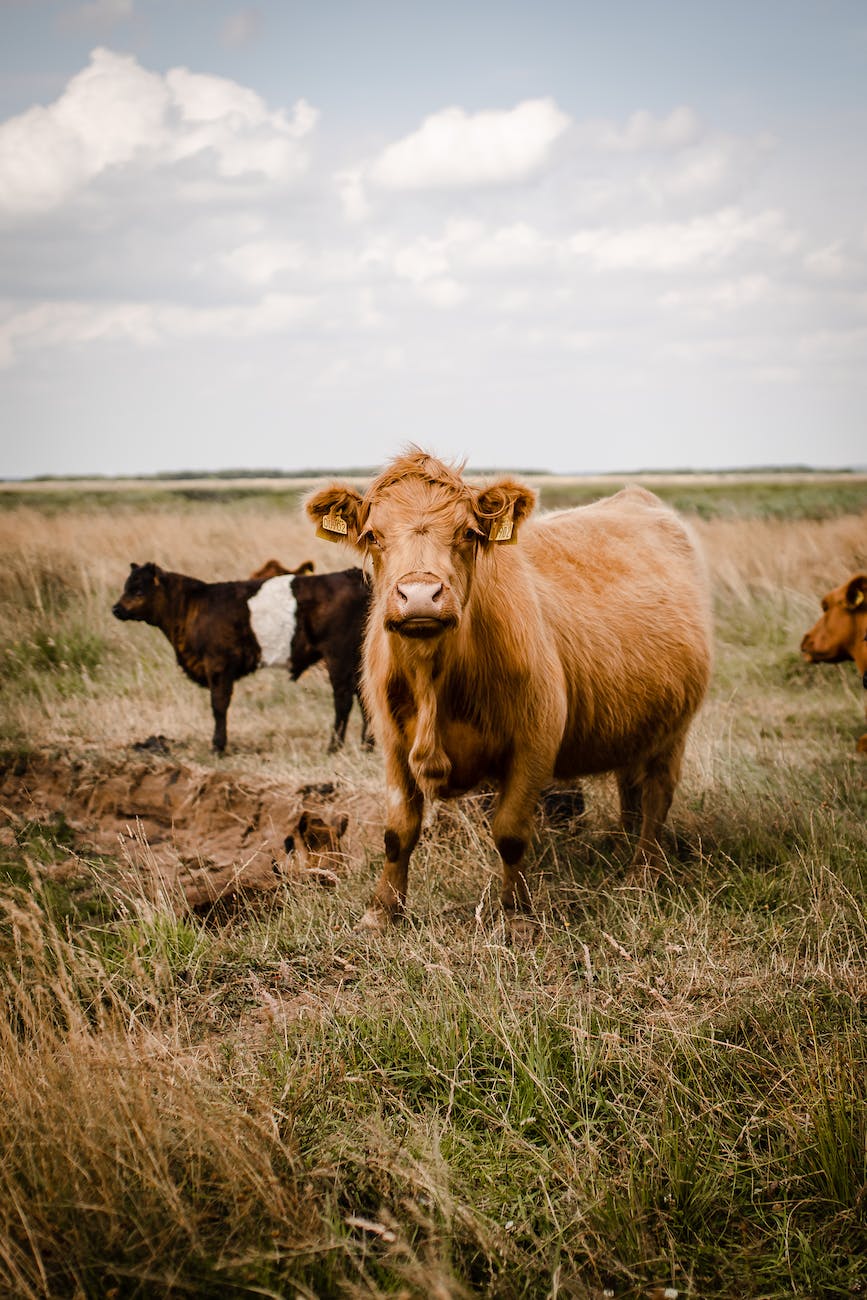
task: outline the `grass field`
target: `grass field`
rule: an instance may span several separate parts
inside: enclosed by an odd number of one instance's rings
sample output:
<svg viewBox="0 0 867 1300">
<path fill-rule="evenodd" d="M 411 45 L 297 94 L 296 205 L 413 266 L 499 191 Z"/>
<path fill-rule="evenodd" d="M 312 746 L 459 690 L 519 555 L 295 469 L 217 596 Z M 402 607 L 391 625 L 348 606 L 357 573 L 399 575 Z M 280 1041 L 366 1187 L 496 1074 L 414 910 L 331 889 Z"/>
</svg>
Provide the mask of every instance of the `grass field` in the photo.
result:
<svg viewBox="0 0 867 1300">
<path fill-rule="evenodd" d="M 540 821 L 532 855 L 540 940 L 528 949 L 509 946 L 496 906 L 496 859 L 478 798 L 441 808 L 412 860 L 409 921 L 375 940 L 354 931 L 382 861 L 377 828 L 381 757 L 360 751 L 357 709 L 343 754 L 326 757 L 331 691 L 316 669 L 296 684 L 266 671 L 239 683 L 229 715 L 229 753 L 211 756 L 208 697 L 183 677 L 158 631 L 110 617 L 132 559 L 215 579 L 245 575 L 270 556 L 327 570 L 352 564 L 351 555 L 317 540 L 296 507 L 301 487 L 146 492 L 59 486 L 0 495 L 0 740 L 3 798 L 0 825 L 0 1294 L 18 1297 L 596 1297 L 847 1297 L 867 1294 L 867 757 L 855 753 L 866 697 L 853 665 L 808 667 L 797 652 L 823 593 L 867 562 L 867 482 L 854 476 L 805 483 L 768 480 L 666 483 L 659 490 L 690 513 L 710 560 L 718 629 L 712 693 L 694 728 L 670 823 L 667 871 L 654 889 L 628 884 L 612 783 L 588 782 L 586 816 L 566 827 Z M 194 774 L 222 771 L 229 787 L 331 781 L 360 824 L 333 891 L 291 877 L 225 915 L 201 917 L 138 886 L 125 848 L 96 843 L 75 805 L 47 811 L 30 774 L 52 767 L 137 780 L 171 762 Z M 586 486 L 552 481 L 541 489 L 547 507 L 585 500 Z M 140 756 L 130 745 L 162 733 L 171 756 Z"/>
</svg>

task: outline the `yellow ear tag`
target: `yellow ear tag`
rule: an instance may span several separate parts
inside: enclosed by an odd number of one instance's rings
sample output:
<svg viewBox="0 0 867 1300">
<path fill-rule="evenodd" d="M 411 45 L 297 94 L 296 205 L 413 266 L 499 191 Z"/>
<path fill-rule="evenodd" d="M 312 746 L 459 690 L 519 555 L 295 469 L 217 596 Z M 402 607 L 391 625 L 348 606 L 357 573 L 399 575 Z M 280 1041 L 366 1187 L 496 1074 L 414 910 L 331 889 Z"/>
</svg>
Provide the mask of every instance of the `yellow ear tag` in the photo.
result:
<svg viewBox="0 0 867 1300">
<path fill-rule="evenodd" d="M 336 512 L 332 511 L 323 517 L 317 531 L 317 536 L 328 540 L 335 541 L 348 535 L 348 525 L 346 520 Z"/>
<path fill-rule="evenodd" d="M 864 593 L 861 589 L 858 589 L 852 601 L 852 606 L 858 606 L 863 603 L 865 598 Z"/>
<path fill-rule="evenodd" d="M 490 535 L 491 542 L 501 542 L 513 544 L 517 542 L 517 535 L 514 531 L 514 521 L 510 519 L 500 521 L 493 526 Z"/>
</svg>

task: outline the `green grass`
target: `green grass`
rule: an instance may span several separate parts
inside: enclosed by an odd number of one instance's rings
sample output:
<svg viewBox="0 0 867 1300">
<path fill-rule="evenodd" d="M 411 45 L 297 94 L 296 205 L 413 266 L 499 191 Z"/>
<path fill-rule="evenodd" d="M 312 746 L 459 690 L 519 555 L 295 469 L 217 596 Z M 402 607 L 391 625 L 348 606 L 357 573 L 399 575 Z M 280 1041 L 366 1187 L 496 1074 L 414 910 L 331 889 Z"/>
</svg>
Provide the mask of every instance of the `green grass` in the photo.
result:
<svg viewBox="0 0 867 1300">
<path fill-rule="evenodd" d="M 42 627 L 31 637 L 13 642 L 3 648 L 0 670 L 7 679 L 17 679 L 23 683 L 51 673 L 57 680 L 58 689 L 72 690 L 84 678 L 98 670 L 103 662 L 106 649 L 103 637 L 86 628 L 75 626 L 65 630 L 56 630 L 53 634 Z"/>
<path fill-rule="evenodd" d="M 717 482 L 692 483 L 686 472 L 677 484 L 656 482 L 654 475 L 623 475 L 623 481 L 646 481 L 659 496 L 680 511 L 705 519 L 728 518 L 751 518 L 793 520 L 826 520 L 867 509 L 867 486 L 859 480 L 849 481 L 845 473 L 811 482 L 808 475 L 791 482 L 773 475 L 723 477 Z M 217 505 L 233 513 L 253 507 L 268 514 L 295 511 L 308 489 L 302 486 L 266 488 L 235 483 L 224 485 L 216 477 L 208 484 L 164 486 L 157 482 L 123 490 L 109 486 L 79 486 L 72 483 L 29 490 L 7 487 L 0 491 L 0 512 L 25 507 L 51 516 L 71 510 L 128 514 L 145 509 L 183 516 L 202 504 Z M 543 480 L 539 488 L 540 505 L 545 509 L 557 509 L 591 503 L 612 490 L 591 482 Z M 324 476 L 341 477 L 339 471 Z"/>
<path fill-rule="evenodd" d="M 867 486 L 858 482 L 847 483 L 843 475 L 831 483 L 787 482 L 764 478 L 760 482 L 743 479 L 691 486 L 688 478 L 676 485 L 655 482 L 649 477 L 646 482 L 658 496 L 680 511 L 706 520 L 733 518 L 820 521 L 863 512 L 867 506 Z M 545 509 L 558 509 L 587 504 L 610 492 L 591 485 L 579 483 L 543 484 L 540 493 L 540 504 Z M 624 476 L 623 482 L 629 481 L 631 476 Z"/>
<path fill-rule="evenodd" d="M 243 510 L 253 506 L 266 513 L 282 513 L 295 510 L 307 489 L 291 488 L 264 489 L 260 487 L 215 486 L 141 487 L 127 490 L 84 486 L 67 486 L 55 488 L 41 488 L 37 491 L 6 488 L 0 491 L 0 513 L 25 508 L 50 516 L 60 515 L 70 510 L 125 515 L 132 515 L 142 510 L 151 510 L 174 516 L 194 511 L 200 504 L 217 505 L 229 511 Z"/>
</svg>

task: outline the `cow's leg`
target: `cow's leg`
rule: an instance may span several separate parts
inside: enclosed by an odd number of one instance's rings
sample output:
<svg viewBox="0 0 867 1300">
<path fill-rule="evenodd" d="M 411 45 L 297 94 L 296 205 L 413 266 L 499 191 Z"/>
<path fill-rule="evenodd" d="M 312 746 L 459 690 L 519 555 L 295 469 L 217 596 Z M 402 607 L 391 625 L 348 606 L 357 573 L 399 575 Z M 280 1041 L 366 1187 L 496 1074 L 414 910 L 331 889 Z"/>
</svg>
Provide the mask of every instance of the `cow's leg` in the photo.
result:
<svg viewBox="0 0 867 1300">
<path fill-rule="evenodd" d="M 356 692 L 362 716 L 362 726 L 360 742 L 363 749 L 370 750 L 374 749 L 374 738 L 370 728 L 370 722 L 361 692 L 358 689 Z"/>
<path fill-rule="evenodd" d="M 422 795 L 407 773 L 397 781 L 387 781 L 387 818 L 384 838 L 385 862 L 370 904 L 360 923 L 360 929 L 383 929 L 402 914 L 405 908 L 409 859 L 418 841 L 422 824 L 423 800 Z"/>
<path fill-rule="evenodd" d="M 551 767 L 539 765 L 538 772 L 535 764 L 533 768 L 519 766 L 512 769 L 503 785 L 492 821 L 492 834 L 502 865 L 501 904 L 513 931 L 522 932 L 522 926 L 514 924 L 521 918 L 532 925 L 532 903 L 523 864 L 532 829 L 533 816 L 543 788 L 550 776 Z"/>
<path fill-rule="evenodd" d="M 329 667 L 334 703 L 334 724 L 328 747 L 328 753 L 335 753 L 344 746 L 346 730 L 354 694 L 354 686 L 351 680 L 345 680 L 336 674 L 332 675 Z"/>
<path fill-rule="evenodd" d="M 642 819 L 642 801 L 643 783 L 641 774 L 632 769 L 623 769 L 617 773 L 617 779 L 620 802 L 621 819 L 624 830 L 628 835 L 633 835 L 639 832 Z"/>
<path fill-rule="evenodd" d="M 211 704 L 215 725 L 212 742 L 212 747 L 214 751 L 220 754 L 224 753 L 227 741 L 227 713 L 232 696 L 234 682 L 231 676 L 227 674 L 214 674 L 209 680 Z"/>
<path fill-rule="evenodd" d="M 679 778 L 686 736 L 681 734 L 669 748 L 646 763 L 641 802 L 642 819 L 639 838 L 631 864 L 631 873 L 645 878 L 658 874 L 664 864 L 664 856 L 660 840 L 663 825 L 667 817 Z"/>
</svg>

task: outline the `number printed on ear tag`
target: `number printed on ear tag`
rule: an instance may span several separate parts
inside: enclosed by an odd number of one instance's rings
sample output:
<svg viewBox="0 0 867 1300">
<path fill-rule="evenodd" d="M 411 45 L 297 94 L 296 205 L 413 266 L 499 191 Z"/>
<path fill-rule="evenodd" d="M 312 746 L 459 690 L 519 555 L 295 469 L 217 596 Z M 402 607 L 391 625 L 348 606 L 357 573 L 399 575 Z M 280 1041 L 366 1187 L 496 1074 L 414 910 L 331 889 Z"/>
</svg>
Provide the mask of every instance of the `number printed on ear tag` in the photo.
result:
<svg viewBox="0 0 867 1300">
<path fill-rule="evenodd" d="M 501 521 L 496 525 L 491 534 L 491 541 L 496 542 L 507 542 L 511 540 L 514 526 L 513 521 L 510 519 Z"/>
<path fill-rule="evenodd" d="M 326 531 L 342 535 L 347 535 L 348 531 L 347 521 L 341 516 L 335 512 L 331 512 L 322 519 L 322 526 Z"/>
</svg>

